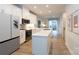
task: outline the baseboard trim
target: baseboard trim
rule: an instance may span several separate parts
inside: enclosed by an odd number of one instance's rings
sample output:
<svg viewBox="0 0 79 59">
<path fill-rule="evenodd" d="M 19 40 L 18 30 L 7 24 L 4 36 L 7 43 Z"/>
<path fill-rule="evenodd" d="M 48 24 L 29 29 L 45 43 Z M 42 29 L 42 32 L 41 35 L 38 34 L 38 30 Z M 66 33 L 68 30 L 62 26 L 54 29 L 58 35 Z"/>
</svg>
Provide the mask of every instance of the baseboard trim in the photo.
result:
<svg viewBox="0 0 79 59">
<path fill-rule="evenodd" d="M 73 55 L 72 51 L 69 47 L 65 41 L 65 44 L 69 51 L 71 55 Z"/>
<path fill-rule="evenodd" d="M 26 41 L 24 41 L 24 42 L 19 45 L 23 45 Z"/>
</svg>

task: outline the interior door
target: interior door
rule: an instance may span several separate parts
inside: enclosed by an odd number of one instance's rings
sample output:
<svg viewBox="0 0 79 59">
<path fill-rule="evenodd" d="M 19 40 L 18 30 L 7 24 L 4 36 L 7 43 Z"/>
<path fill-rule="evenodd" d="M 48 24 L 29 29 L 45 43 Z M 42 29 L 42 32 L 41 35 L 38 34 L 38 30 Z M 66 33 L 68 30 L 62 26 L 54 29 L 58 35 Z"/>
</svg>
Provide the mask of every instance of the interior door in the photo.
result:
<svg viewBox="0 0 79 59">
<path fill-rule="evenodd" d="M 12 38 L 19 36 L 20 36 L 20 30 L 19 25 L 20 27 L 19 23 L 19 19 L 20 21 L 19 17 L 15 16 L 11 16 L 12 20 L 11 18 L 12 30 Z"/>
<path fill-rule="evenodd" d="M 10 31 L 11 33 L 10 24 L 10 16 L 4 13 L 0 13 L 0 42 L 7 40 L 11 38 L 11 34 Z"/>
</svg>

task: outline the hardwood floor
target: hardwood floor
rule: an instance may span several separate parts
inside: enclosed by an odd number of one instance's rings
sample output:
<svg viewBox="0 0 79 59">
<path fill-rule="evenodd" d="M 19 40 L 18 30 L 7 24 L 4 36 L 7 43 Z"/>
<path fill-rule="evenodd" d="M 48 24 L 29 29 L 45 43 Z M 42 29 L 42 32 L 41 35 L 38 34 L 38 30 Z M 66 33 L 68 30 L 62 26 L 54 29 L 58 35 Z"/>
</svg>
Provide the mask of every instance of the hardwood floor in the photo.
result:
<svg viewBox="0 0 79 59">
<path fill-rule="evenodd" d="M 50 55 L 70 55 L 70 54 L 66 46 L 65 47 L 65 43 L 61 36 L 57 33 L 55 32 L 54 31 L 52 35 L 53 35 L 51 38 L 52 41 L 51 46 L 51 50 L 50 48 L 51 52 L 50 50 Z M 13 55 L 32 55 L 32 41 L 31 40 L 27 42 L 22 45 L 21 45 L 20 49 L 19 49 L 12 54 Z"/>
<path fill-rule="evenodd" d="M 58 38 L 53 38 L 52 41 L 52 54 L 55 55 L 69 55 L 70 54 L 66 46 L 64 40 L 60 37 L 56 37 Z"/>
<path fill-rule="evenodd" d="M 25 43 L 20 46 L 20 49 L 19 49 L 13 53 L 11 54 L 14 55 L 32 55 L 32 41 L 31 40 Z"/>
</svg>

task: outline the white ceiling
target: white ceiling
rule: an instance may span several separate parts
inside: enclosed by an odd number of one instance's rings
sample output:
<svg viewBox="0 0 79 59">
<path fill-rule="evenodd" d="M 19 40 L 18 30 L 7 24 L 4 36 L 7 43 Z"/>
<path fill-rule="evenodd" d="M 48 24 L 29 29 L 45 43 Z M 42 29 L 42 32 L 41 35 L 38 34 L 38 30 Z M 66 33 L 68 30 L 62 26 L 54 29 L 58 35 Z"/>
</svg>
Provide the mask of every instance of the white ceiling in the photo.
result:
<svg viewBox="0 0 79 59">
<path fill-rule="evenodd" d="M 65 9 L 65 5 L 63 4 L 24 4 L 23 7 L 26 8 L 27 8 L 33 12 L 40 16 L 59 16 L 63 13 Z M 46 8 L 46 6 L 47 6 L 47 7 Z"/>
</svg>

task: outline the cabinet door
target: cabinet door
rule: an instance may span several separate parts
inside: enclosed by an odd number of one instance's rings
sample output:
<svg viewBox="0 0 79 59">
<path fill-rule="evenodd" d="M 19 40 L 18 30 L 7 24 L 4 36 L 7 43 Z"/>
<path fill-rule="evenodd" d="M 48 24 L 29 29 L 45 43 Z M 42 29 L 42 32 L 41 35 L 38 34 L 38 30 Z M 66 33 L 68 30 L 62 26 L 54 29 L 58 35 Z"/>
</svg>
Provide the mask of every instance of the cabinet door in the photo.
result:
<svg viewBox="0 0 79 59">
<path fill-rule="evenodd" d="M 32 36 L 32 54 L 39 55 L 47 55 L 48 53 L 48 37 L 40 36 Z"/>
<path fill-rule="evenodd" d="M 24 43 L 25 41 L 25 30 L 20 30 L 20 44 Z"/>
<path fill-rule="evenodd" d="M 0 13 L 0 42 L 3 41 L 10 39 L 11 38 L 10 34 L 11 36 L 10 30 L 11 32 L 10 25 L 10 16 L 6 14 L 2 13 Z"/>
</svg>

